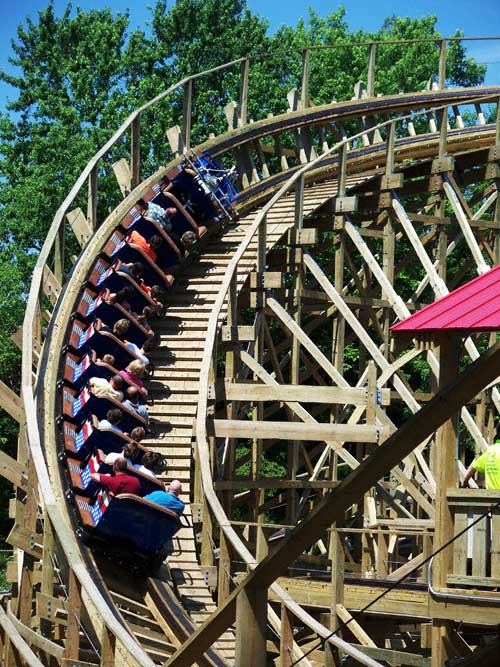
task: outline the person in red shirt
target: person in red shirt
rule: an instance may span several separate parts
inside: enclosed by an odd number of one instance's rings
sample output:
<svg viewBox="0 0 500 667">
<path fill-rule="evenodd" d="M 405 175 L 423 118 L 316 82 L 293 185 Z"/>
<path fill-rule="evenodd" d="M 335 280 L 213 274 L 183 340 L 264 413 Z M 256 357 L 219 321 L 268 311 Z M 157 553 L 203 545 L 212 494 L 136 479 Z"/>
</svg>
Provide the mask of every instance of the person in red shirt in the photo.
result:
<svg viewBox="0 0 500 667">
<path fill-rule="evenodd" d="M 140 495 L 140 483 L 138 479 L 128 474 L 127 473 L 127 463 L 125 458 L 120 457 L 114 462 L 113 466 L 114 476 L 92 472 L 91 479 L 95 482 L 106 488 L 111 495 L 127 494 Z"/>
<path fill-rule="evenodd" d="M 152 261 L 156 262 L 157 258 L 156 250 L 161 246 L 162 240 L 160 236 L 154 235 L 147 240 L 140 234 L 134 230 L 127 236 L 126 240 L 131 246 L 135 246 L 152 259 Z"/>
</svg>

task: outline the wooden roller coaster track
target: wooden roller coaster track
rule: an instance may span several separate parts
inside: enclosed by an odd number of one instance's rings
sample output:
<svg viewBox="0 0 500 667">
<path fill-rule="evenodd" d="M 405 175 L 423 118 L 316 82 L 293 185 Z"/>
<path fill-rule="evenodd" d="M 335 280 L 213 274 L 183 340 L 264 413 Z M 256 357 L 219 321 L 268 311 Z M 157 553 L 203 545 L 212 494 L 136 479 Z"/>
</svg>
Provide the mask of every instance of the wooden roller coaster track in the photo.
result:
<svg viewBox="0 0 500 667">
<path fill-rule="evenodd" d="M 1 653 L 4 665 L 205 665 L 326 664 L 403 665 L 473 664 L 495 650 L 493 629 L 500 619 L 499 513 L 493 512 L 491 550 L 483 529 L 437 557 L 432 577 L 439 595 L 432 597 L 425 586 L 428 557 L 466 524 L 468 513 L 477 514 L 500 498 L 477 489 L 457 490 L 457 476 L 463 476 L 465 443 L 472 441 L 479 452 L 490 442 L 500 397 L 494 381 L 500 376 L 500 354 L 494 336 L 467 338 L 460 349 L 462 374 L 458 376 L 457 342 L 442 338 L 391 343 L 390 325 L 500 261 L 500 86 L 446 90 L 446 39 L 442 42 L 437 89 L 375 98 L 375 45 L 368 45 L 367 94 L 349 101 L 313 107 L 309 93 L 309 49 L 304 50 L 300 92 L 292 92 L 289 113 L 247 123 L 250 59 L 242 59 L 185 79 L 133 113 L 86 167 L 54 218 L 35 268 L 22 333 L 22 400 L 3 386 L 0 403 L 21 424 L 17 462 L 2 453 L 2 472 L 14 485 L 10 542 L 16 550 L 7 572 L 14 589 L 0 604 Z M 241 67 L 241 99 L 225 108 L 229 131 L 196 146 L 226 163 L 236 163 L 240 177 L 237 224 L 213 224 L 175 276 L 163 316 L 155 325 L 160 345 L 150 356 L 155 367 L 150 414 L 158 426 L 144 444 L 168 457 L 168 478 L 181 479 L 189 524 L 175 536 L 173 551 L 157 574 L 144 578 L 79 542 L 71 493 L 58 453 L 61 356 L 83 288 L 99 253 L 132 206 L 181 161 L 183 151 L 189 151 L 194 79 Z M 141 114 L 179 89 L 184 91 L 183 124 L 168 131 L 174 159 L 142 181 L 140 168 Z M 97 219 L 98 167 L 129 128 L 131 132 L 130 163 L 113 165 L 124 198 L 100 225 Z M 83 249 L 73 266 L 65 253 L 65 237 L 71 230 Z M 88 215 L 71 206 L 84 185 L 88 184 Z M 425 395 L 411 386 L 423 367 L 431 379 Z M 265 470 L 266 451 L 282 464 L 278 474 Z M 393 583 L 411 572 L 411 585 L 389 591 Z M 370 611 L 357 615 L 378 593 L 388 591 Z M 462 438 L 457 435 L 456 413 L 460 413 Z M 481 635 L 486 648 L 474 651 Z"/>
</svg>

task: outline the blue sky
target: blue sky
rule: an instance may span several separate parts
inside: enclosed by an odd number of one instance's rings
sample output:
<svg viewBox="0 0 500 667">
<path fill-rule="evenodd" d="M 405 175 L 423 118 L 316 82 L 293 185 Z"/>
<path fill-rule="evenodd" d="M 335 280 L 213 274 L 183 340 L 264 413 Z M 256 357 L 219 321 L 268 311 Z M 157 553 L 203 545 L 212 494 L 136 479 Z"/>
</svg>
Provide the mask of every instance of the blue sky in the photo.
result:
<svg viewBox="0 0 500 667">
<path fill-rule="evenodd" d="M 469 0 L 416 0 L 410 5 L 388 0 L 343 0 L 346 8 L 346 19 L 351 29 L 377 30 L 385 18 L 392 15 L 409 15 L 416 17 L 432 14 L 438 15 L 438 30 L 447 37 L 460 28 L 466 36 L 491 36 L 500 35 L 500 0 L 481 0 L 474 12 L 474 4 Z M 282 2 L 267 0 L 247 0 L 249 8 L 269 20 L 271 32 L 282 24 L 295 25 L 301 16 L 308 17 L 308 8 L 311 4 L 321 16 L 325 16 L 336 9 L 340 3 L 323 0 L 308 2 L 301 0 L 289 0 Z M 47 6 L 48 0 L 27 0 L 23 2 L 12 0 L 0 0 L 0 68 L 9 70 L 8 57 L 11 51 L 11 39 L 15 37 L 18 24 L 25 21 L 27 14 L 36 20 L 37 11 Z M 72 3 L 84 9 L 110 7 L 115 11 L 129 9 L 131 29 L 143 25 L 147 22 L 151 14 L 148 7 L 155 4 L 136 0 L 77 0 Z M 480 62 L 489 63 L 486 83 L 500 84 L 500 40 L 496 42 L 479 42 L 469 46 L 469 52 Z M 0 109 L 4 110 L 5 100 L 14 93 L 9 86 L 0 81 Z M 55 0 L 56 12 L 62 13 L 67 4 L 66 0 Z"/>
</svg>

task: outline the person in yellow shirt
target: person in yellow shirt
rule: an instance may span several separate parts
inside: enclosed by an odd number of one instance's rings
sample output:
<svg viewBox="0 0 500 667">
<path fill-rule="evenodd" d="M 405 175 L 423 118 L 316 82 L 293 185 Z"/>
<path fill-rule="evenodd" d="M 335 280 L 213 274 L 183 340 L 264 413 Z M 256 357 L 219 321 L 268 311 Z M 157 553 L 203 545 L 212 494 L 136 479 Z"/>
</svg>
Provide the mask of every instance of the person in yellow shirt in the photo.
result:
<svg viewBox="0 0 500 667">
<path fill-rule="evenodd" d="M 492 445 L 476 459 L 471 463 L 461 484 L 462 489 L 467 487 L 469 479 L 473 477 L 477 471 L 485 475 L 485 485 L 487 490 L 500 490 L 500 442 L 497 442 Z"/>
</svg>

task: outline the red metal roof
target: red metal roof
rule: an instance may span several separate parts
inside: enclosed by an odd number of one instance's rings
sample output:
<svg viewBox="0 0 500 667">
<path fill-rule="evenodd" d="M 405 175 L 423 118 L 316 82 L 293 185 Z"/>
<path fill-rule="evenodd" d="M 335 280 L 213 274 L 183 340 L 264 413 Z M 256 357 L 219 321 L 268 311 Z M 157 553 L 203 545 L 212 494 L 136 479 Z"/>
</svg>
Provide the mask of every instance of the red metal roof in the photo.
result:
<svg viewBox="0 0 500 667">
<path fill-rule="evenodd" d="M 500 265 L 474 279 L 399 323 L 390 328 L 393 333 L 429 332 L 444 331 L 491 331 L 500 330 Z"/>
</svg>

